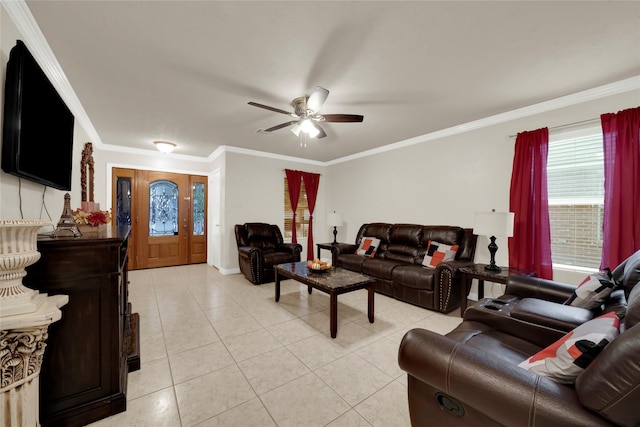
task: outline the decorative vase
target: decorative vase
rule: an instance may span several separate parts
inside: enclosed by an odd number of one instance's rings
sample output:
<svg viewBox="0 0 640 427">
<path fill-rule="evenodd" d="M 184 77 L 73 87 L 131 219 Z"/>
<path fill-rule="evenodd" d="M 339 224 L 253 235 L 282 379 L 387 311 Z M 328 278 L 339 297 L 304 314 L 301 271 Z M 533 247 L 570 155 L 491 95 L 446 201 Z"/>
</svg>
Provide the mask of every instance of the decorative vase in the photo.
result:
<svg viewBox="0 0 640 427">
<path fill-rule="evenodd" d="M 100 225 L 94 226 L 87 224 L 82 224 L 77 226 L 82 235 L 95 235 L 101 233 L 102 231 L 106 230 L 107 226 L 106 224 L 102 224 Z"/>
<path fill-rule="evenodd" d="M 49 221 L 39 220 L 0 220 L 0 317 L 35 312 L 46 299 L 46 294 L 41 294 L 37 291 L 27 288 L 21 283 L 26 274 L 25 268 L 40 260 L 40 254 L 37 250 L 37 234 L 41 227 L 53 224 Z"/>
</svg>

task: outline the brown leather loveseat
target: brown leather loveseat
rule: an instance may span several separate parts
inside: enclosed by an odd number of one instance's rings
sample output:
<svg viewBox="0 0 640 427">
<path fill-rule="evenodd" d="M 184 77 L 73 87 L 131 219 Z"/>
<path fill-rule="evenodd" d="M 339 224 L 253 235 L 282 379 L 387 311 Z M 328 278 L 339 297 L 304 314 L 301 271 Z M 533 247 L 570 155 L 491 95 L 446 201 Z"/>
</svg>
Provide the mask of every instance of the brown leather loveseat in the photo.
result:
<svg viewBox="0 0 640 427">
<path fill-rule="evenodd" d="M 486 298 L 468 309 L 461 324 L 445 336 L 421 329 L 409 330 L 401 342 L 398 358 L 400 367 L 408 373 L 408 396 L 412 427 L 425 426 L 640 426 L 640 285 L 640 251 L 614 269 L 613 277 L 622 288 L 600 307 L 590 310 L 560 304 L 576 287 L 539 279 L 510 278 L 505 295 L 498 299 Z M 602 314 L 614 312 L 620 317 L 620 335 L 604 348 L 577 378 L 575 385 L 561 384 L 517 365 L 563 337 L 576 326 Z"/>
<path fill-rule="evenodd" d="M 284 243 L 282 235 L 278 226 L 264 223 L 247 223 L 240 225 L 235 225 L 235 233 L 238 251 L 239 263 L 240 270 L 248 280 L 255 284 L 269 283 L 275 281 L 275 273 L 274 266 L 283 263 L 300 261 L 302 245 L 292 243 Z"/>
<path fill-rule="evenodd" d="M 446 313 L 459 306 L 461 291 L 461 275 L 458 268 L 473 264 L 477 237 L 472 230 L 453 226 L 430 226 L 407 224 L 372 223 L 362 225 L 357 234 L 355 244 L 339 243 L 332 247 L 332 261 L 335 266 L 363 273 L 376 279 L 375 291 L 421 307 Z M 424 267 L 422 263 L 430 240 L 449 245 L 459 245 L 455 260 L 442 262 L 435 268 Z M 373 258 L 355 254 L 364 236 L 380 239 L 380 244 Z"/>
</svg>

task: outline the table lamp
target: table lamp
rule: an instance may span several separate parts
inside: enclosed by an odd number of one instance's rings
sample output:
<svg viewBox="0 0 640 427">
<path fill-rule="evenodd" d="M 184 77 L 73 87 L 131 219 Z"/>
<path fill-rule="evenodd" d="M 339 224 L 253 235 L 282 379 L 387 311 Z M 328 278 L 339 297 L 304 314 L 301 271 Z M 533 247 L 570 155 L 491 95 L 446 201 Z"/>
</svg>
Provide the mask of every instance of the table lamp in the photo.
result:
<svg viewBox="0 0 640 427">
<path fill-rule="evenodd" d="M 334 227 L 333 231 L 334 239 L 333 244 L 337 244 L 337 226 L 342 226 L 343 222 L 342 215 L 334 212 L 333 213 L 329 213 L 327 216 L 327 224 Z"/>
<path fill-rule="evenodd" d="M 490 264 L 484 267 L 486 271 L 495 272 L 500 272 L 501 268 L 495 264 L 495 255 L 498 249 L 496 242 L 496 236 L 509 237 L 513 237 L 514 213 L 510 212 L 496 212 L 493 210 L 490 212 L 476 212 L 474 215 L 474 233 L 478 235 L 483 235 L 490 236 L 491 243 L 488 246 L 490 254 Z"/>
</svg>

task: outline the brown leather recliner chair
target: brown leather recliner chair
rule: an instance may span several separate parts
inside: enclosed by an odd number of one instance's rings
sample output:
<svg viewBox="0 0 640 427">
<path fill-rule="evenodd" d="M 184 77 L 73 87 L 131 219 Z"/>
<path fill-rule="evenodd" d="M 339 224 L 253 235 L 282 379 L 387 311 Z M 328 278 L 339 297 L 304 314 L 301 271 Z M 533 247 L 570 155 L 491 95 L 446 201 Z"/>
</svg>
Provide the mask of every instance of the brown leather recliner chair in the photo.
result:
<svg viewBox="0 0 640 427">
<path fill-rule="evenodd" d="M 235 225 L 235 233 L 238 250 L 239 264 L 240 269 L 247 279 L 256 285 L 275 281 L 274 265 L 290 262 L 296 262 L 300 261 L 302 245 L 292 243 L 284 243 L 281 231 L 278 226 L 264 223 L 247 223 L 240 225 Z"/>
<path fill-rule="evenodd" d="M 529 287 L 519 278 L 517 285 L 508 286 L 506 291 L 517 292 L 501 299 L 484 299 L 466 311 L 463 322 L 445 337 L 419 328 L 409 331 L 404 337 L 399 350 L 399 364 L 408 374 L 408 397 L 412 426 L 636 426 L 640 425 L 640 315 L 640 279 L 640 252 L 633 255 L 614 270 L 614 277 L 623 283 L 622 295 L 612 295 L 613 302 L 594 311 L 561 305 L 565 296 L 559 283 L 536 280 Z M 586 321 L 603 312 L 614 310 L 622 317 L 620 335 L 600 353 L 578 378 L 575 386 L 560 384 L 516 365 L 560 338 L 577 323 Z M 535 298 L 550 296 L 556 303 Z M 540 305 L 535 313 L 535 303 L 549 303 Z"/>
</svg>

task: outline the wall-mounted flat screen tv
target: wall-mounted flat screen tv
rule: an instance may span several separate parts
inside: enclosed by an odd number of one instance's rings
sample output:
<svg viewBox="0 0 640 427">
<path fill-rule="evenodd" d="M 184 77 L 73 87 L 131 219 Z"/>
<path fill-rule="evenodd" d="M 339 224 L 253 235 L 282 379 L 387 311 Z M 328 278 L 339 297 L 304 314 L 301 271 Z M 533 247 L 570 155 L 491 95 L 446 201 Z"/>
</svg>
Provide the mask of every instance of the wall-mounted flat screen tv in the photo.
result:
<svg viewBox="0 0 640 427">
<path fill-rule="evenodd" d="M 18 40 L 16 45 L 11 51 L 6 71 L 3 132 L 1 168 L 4 172 L 61 190 L 70 191 L 73 149 L 74 116 L 64 102 L 23 42 Z"/>
</svg>

